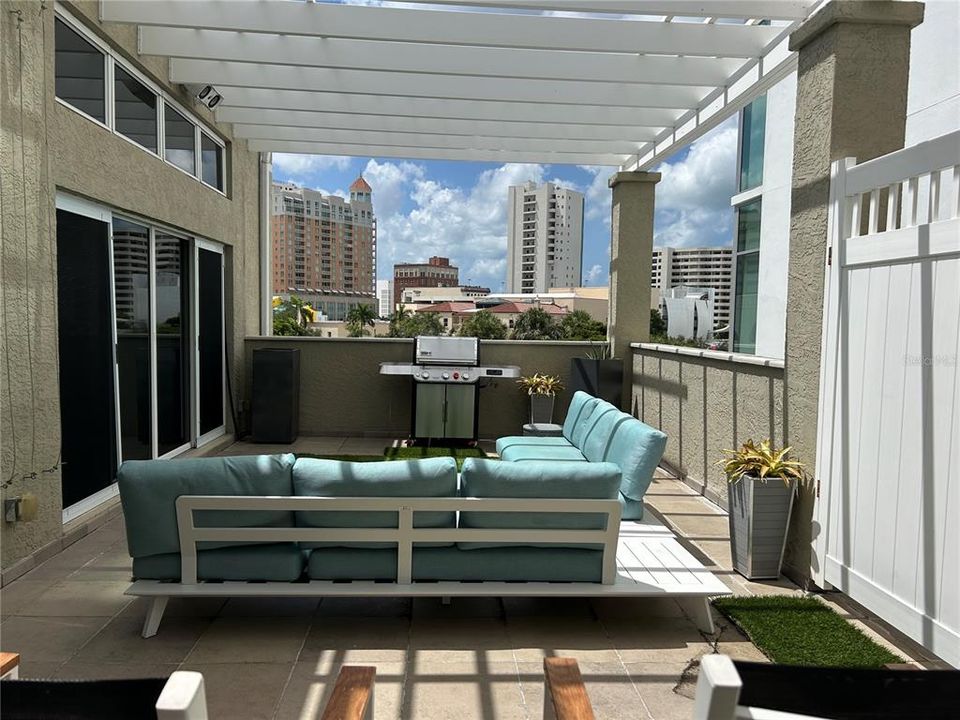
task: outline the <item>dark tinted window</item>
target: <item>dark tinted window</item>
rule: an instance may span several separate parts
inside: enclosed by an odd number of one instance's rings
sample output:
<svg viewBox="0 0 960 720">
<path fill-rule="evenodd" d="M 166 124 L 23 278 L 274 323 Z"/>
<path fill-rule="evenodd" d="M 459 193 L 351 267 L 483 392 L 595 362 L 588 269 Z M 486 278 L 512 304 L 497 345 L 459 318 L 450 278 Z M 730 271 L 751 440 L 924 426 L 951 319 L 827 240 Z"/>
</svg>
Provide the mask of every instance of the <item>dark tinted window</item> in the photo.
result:
<svg viewBox="0 0 960 720">
<path fill-rule="evenodd" d="M 167 161 L 193 175 L 196 175 L 195 162 L 195 126 L 168 104 L 165 107 L 165 157 Z"/>
<path fill-rule="evenodd" d="M 222 155 L 223 151 L 222 147 L 202 132 L 201 137 L 201 147 L 202 181 L 220 190 L 223 190 L 222 163 Z"/>
<path fill-rule="evenodd" d="M 105 59 L 103 54 L 58 18 L 55 23 L 55 91 L 57 97 L 99 121 L 105 122 Z"/>
<path fill-rule="evenodd" d="M 115 66 L 115 98 L 116 130 L 125 136 L 152 152 L 157 152 L 157 118 L 156 114 L 157 96 L 143 84 L 119 66 Z"/>
</svg>

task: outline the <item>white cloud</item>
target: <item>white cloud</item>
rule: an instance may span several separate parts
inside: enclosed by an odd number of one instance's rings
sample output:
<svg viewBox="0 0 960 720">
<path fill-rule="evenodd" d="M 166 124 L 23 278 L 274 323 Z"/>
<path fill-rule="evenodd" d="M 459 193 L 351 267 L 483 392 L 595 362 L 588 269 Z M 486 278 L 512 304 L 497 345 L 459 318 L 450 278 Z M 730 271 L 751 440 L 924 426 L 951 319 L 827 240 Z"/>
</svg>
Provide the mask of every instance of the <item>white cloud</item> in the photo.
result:
<svg viewBox="0 0 960 720">
<path fill-rule="evenodd" d="M 584 275 L 584 284 L 587 286 L 594 286 L 599 285 L 601 280 L 606 281 L 607 275 L 602 266 L 598 264 L 594 264 Z"/>
<path fill-rule="evenodd" d="M 656 221 L 655 244 L 659 246 L 688 247 L 692 246 L 729 244 L 731 240 L 733 214 L 730 205 L 730 198 L 735 192 L 737 127 L 735 116 L 692 144 L 688 153 L 681 161 L 663 163 L 658 169 L 663 176 L 656 190 Z"/>
<path fill-rule="evenodd" d="M 588 220 L 600 219 L 609 226 L 610 218 L 612 194 L 608 184 L 608 179 L 615 172 L 613 168 L 602 166 L 579 166 L 593 176 L 585 191 L 585 215 Z"/>
<path fill-rule="evenodd" d="M 306 178 L 319 171 L 331 168 L 335 168 L 342 171 L 349 168 L 352 158 L 344 156 L 334 156 L 322 155 L 274 153 L 272 157 L 273 171 L 276 178 L 300 182 L 304 182 Z"/>
</svg>

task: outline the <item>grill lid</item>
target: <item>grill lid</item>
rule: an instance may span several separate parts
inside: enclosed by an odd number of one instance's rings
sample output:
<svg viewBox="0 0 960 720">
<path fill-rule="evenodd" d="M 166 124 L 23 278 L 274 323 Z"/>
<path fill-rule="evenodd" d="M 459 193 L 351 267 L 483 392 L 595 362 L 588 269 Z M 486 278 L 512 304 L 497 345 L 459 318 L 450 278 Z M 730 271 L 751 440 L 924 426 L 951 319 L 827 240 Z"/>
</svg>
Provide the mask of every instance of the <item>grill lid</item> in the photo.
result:
<svg viewBox="0 0 960 720">
<path fill-rule="evenodd" d="M 468 365 L 477 365 L 479 360 L 479 338 L 467 337 L 427 336 L 418 336 L 415 340 L 415 362 L 421 364 Z"/>
</svg>

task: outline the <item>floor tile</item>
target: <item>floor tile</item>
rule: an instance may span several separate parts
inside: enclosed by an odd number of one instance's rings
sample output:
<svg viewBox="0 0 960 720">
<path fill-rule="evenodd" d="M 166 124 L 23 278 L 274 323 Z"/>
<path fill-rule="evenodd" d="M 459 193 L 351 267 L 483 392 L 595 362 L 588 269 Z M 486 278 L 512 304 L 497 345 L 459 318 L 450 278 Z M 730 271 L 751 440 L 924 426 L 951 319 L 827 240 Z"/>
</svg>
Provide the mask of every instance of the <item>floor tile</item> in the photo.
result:
<svg viewBox="0 0 960 720">
<path fill-rule="evenodd" d="M 505 624 L 501 619 L 487 618 L 454 618 L 450 619 L 432 618 L 412 618 L 410 630 L 410 656 L 421 662 L 477 663 L 482 662 L 513 661 L 513 653 Z"/>
<path fill-rule="evenodd" d="M 620 663 L 597 663 L 585 662 L 573 656 L 577 660 L 588 696 L 596 718 L 604 720 L 649 720 L 649 716 L 643 708 L 640 697 L 629 676 Z M 541 718 L 545 700 L 543 666 L 542 662 L 522 662 L 518 663 L 525 704 L 532 718 Z"/>
<path fill-rule="evenodd" d="M 177 663 L 141 662 L 130 663 L 124 662 L 89 662 L 75 658 L 60 667 L 55 674 L 58 679 L 69 680 L 170 678 L 168 677 L 179 668 Z"/>
<path fill-rule="evenodd" d="M 525 707 L 515 662 L 487 663 L 478 668 L 473 663 L 441 662 L 418 662 L 407 665 L 406 680 L 400 717 L 421 720 L 449 720 L 456 718 L 475 720 L 511 720 L 531 717 Z"/>
<path fill-rule="evenodd" d="M 70 658 L 102 628 L 106 621 L 102 618 L 90 617 L 11 617 L 2 625 L 2 642 L 4 651 L 19 653 L 23 661 L 53 662 L 64 662 Z"/>
<path fill-rule="evenodd" d="M 111 617 L 120 611 L 133 600 L 131 596 L 124 595 L 124 591 L 128 588 L 130 582 L 89 581 L 91 582 L 66 580 L 53 585 L 27 606 L 20 610 L 19 614 L 27 616 L 88 616 Z"/>
<path fill-rule="evenodd" d="M 654 617 L 659 618 L 683 618 L 684 614 L 676 600 L 669 598 L 606 598 L 602 597 L 590 599 L 591 606 L 597 618 L 620 618 L 625 619 Z"/>
<path fill-rule="evenodd" d="M 600 622 L 591 618 L 556 618 L 518 617 L 507 619 L 509 642 L 518 661 L 536 662 L 547 656 L 571 656 L 583 661 L 598 662 L 619 662 L 618 656 L 611 639 Z"/>
<path fill-rule="evenodd" d="M 271 720 L 274 716 L 283 690 L 291 673 L 292 663 L 241 662 L 237 663 L 186 663 L 178 669 L 203 673 L 209 715 L 211 719 Z M 256 649 L 253 645 L 250 652 Z"/>
<path fill-rule="evenodd" d="M 463 618 L 502 618 L 504 613 L 501 599 L 496 597 L 452 597 L 445 605 L 440 597 L 421 597 L 412 599 L 411 617 L 415 619 L 436 618 L 442 619 Z"/>
<path fill-rule="evenodd" d="M 216 618 L 201 636 L 185 660 L 189 664 L 226 663 L 292 663 L 296 661 L 310 624 L 309 618 L 296 617 L 243 618 Z"/>
<path fill-rule="evenodd" d="M 341 597 L 324 598 L 320 604 L 317 612 L 317 616 L 344 617 L 407 617 L 411 615 L 412 609 L 412 599 L 392 596 L 386 597 L 363 597 L 359 598 Z"/>
<path fill-rule="evenodd" d="M 0 616 L 5 617 L 18 614 L 22 609 L 27 608 L 53 585 L 53 581 L 46 580 L 40 581 L 28 580 L 25 575 L 0 589 Z"/>
<path fill-rule="evenodd" d="M 133 664 L 168 663 L 178 664 L 184 660 L 210 625 L 212 621 L 207 618 L 173 617 L 165 618 L 155 636 L 146 639 L 141 636 L 142 622 L 137 618 L 119 617 L 114 619 L 78 652 L 75 659 L 92 663 L 129 663 Z"/>
<path fill-rule="evenodd" d="M 292 597 L 274 598 L 264 598 L 244 597 L 227 599 L 219 614 L 224 617 L 311 617 L 315 614 L 320 603 L 320 598 L 296 598 Z"/>
<path fill-rule="evenodd" d="M 161 624 L 162 629 L 164 620 L 170 617 L 214 617 L 218 616 L 227 602 L 227 598 L 184 598 L 173 597 L 168 601 Z M 141 623 L 145 619 L 151 598 L 136 597 L 123 610 L 118 617 L 131 617 L 138 618 Z"/>
<path fill-rule="evenodd" d="M 276 720 L 306 720 L 321 717 L 322 711 L 331 694 L 340 666 L 324 661 L 297 662 L 279 704 Z M 375 667 L 374 698 L 375 717 L 379 720 L 390 718 L 399 718 L 405 678 L 406 666 L 403 662 L 367 662 L 358 664 Z"/>
<path fill-rule="evenodd" d="M 360 618 L 321 618 L 317 617 L 308 633 L 299 660 L 312 662 L 322 659 L 338 664 L 343 663 L 402 662 L 406 660 L 410 637 L 410 621 L 406 618 L 382 617 Z"/>
<path fill-rule="evenodd" d="M 21 662 L 19 668 L 19 679 L 52 679 L 56 678 L 59 669 L 63 663 L 59 661 L 32 661 L 21 658 Z"/>
<path fill-rule="evenodd" d="M 710 647 L 695 626 L 685 619 L 647 618 L 632 620 L 605 620 L 604 625 L 612 640 L 623 662 L 686 662 L 710 650 Z"/>
<path fill-rule="evenodd" d="M 681 685 L 681 680 L 688 668 L 689 663 L 674 663 L 656 662 L 654 663 L 626 663 L 625 667 L 642 701 L 644 707 L 655 720 L 688 720 L 693 716 L 694 701 L 684 689 L 696 685 L 696 667 L 691 671 L 693 675 Z"/>
</svg>

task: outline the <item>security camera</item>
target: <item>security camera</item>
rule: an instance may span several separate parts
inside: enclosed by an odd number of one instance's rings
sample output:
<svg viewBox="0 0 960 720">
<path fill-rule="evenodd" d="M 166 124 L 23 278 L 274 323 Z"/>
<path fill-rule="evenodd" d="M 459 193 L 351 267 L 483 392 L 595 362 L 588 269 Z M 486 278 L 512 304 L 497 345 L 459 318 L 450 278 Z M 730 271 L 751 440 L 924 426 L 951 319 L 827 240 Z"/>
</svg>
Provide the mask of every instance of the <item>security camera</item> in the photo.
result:
<svg viewBox="0 0 960 720">
<path fill-rule="evenodd" d="M 212 110 L 222 101 L 222 97 L 218 91 L 211 85 L 205 84 L 185 84 L 185 86 L 190 93 L 194 95 L 195 99 L 201 104 Z"/>
</svg>

